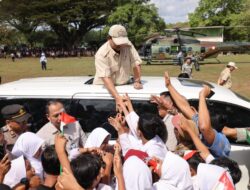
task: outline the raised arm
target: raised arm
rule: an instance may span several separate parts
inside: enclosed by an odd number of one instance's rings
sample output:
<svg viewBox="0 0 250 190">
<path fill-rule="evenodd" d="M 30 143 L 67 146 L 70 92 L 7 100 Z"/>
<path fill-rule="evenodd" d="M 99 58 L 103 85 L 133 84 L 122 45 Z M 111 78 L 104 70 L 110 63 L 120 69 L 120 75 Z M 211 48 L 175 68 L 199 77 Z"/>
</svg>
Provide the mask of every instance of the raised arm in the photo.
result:
<svg viewBox="0 0 250 190">
<path fill-rule="evenodd" d="M 171 83 L 169 75 L 167 71 L 166 70 L 164 77 L 165 75 L 165 84 L 168 89 L 170 93 L 172 98 L 180 111 L 189 119 L 193 119 L 192 118 L 195 114 L 195 113 L 191 108 L 188 102 L 185 97 L 184 97 L 175 89 Z"/>
<path fill-rule="evenodd" d="M 202 143 L 200 139 L 195 133 L 189 126 L 188 122 L 186 118 L 182 116 L 181 119 L 180 128 L 181 126 L 182 130 L 187 132 L 190 136 L 196 148 L 200 153 L 201 156 L 205 161 L 206 159 L 210 154 L 210 152 L 208 148 Z"/>
<path fill-rule="evenodd" d="M 105 86 L 108 90 L 110 93 L 114 98 L 116 102 L 116 104 L 120 103 L 122 102 L 122 98 L 118 93 L 112 80 L 110 77 L 101 77 L 103 81 Z"/>
<path fill-rule="evenodd" d="M 208 144 L 208 145 L 212 145 L 215 138 L 215 133 L 211 125 L 211 122 L 209 113 L 206 102 L 206 98 L 210 93 L 211 91 L 209 87 L 205 85 L 203 89 L 201 91 L 199 95 L 199 127 L 202 134 L 205 140 Z"/>
<path fill-rule="evenodd" d="M 62 168 L 66 168 L 68 171 L 69 172 L 72 174 L 72 172 L 69 160 L 66 153 L 65 148 L 67 140 L 62 134 L 59 134 L 55 136 L 55 149 Z"/>
<path fill-rule="evenodd" d="M 143 87 L 141 83 L 141 66 L 140 65 L 136 65 L 133 69 L 134 77 L 134 88 L 139 90 L 140 89 L 144 88 Z"/>
<path fill-rule="evenodd" d="M 117 148 L 115 148 L 115 152 L 113 162 L 113 167 L 114 173 L 116 177 L 117 181 L 118 190 L 125 190 L 125 183 L 123 175 L 122 164 L 122 162 L 120 154 L 120 150 Z"/>
</svg>

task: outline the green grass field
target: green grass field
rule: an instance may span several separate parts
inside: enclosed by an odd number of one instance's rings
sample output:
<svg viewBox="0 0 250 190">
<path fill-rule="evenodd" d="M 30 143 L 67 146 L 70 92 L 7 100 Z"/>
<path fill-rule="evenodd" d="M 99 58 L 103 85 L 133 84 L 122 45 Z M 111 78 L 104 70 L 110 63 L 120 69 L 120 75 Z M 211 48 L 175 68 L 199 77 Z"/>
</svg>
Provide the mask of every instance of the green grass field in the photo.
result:
<svg viewBox="0 0 250 190">
<path fill-rule="evenodd" d="M 17 59 L 13 63 L 10 58 L 4 59 L 0 59 L 0 75 L 3 83 L 9 82 L 23 78 L 37 77 L 56 76 L 67 76 L 94 75 L 95 71 L 94 64 L 94 57 L 84 57 L 80 58 L 64 58 L 48 59 L 47 71 L 42 71 L 39 61 L 39 58 L 29 58 Z M 196 79 L 207 80 L 213 82 L 217 82 L 217 79 L 221 71 L 225 66 L 228 61 L 235 61 L 239 69 L 232 73 L 233 81 L 233 90 L 237 92 L 246 97 L 250 98 L 250 55 L 233 55 L 231 56 L 219 56 L 218 59 L 221 63 L 214 59 L 208 59 L 201 63 L 201 71 L 198 72 L 194 70 L 193 74 L 193 78 Z M 171 76 L 177 76 L 180 72 L 180 67 L 169 64 L 161 63 L 154 63 L 150 65 L 146 65 L 145 62 L 142 66 L 142 75 L 153 76 L 163 76 L 163 71 L 168 70 Z"/>
</svg>

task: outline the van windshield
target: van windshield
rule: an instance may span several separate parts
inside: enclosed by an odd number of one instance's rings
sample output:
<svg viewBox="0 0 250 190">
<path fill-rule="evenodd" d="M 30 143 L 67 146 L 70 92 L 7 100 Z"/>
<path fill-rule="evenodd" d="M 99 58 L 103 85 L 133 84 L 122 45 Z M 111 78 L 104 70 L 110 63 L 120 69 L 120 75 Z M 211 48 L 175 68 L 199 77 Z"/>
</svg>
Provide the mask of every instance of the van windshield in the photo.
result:
<svg viewBox="0 0 250 190">
<path fill-rule="evenodd" d="M 198 87 L 203 87 L 205 85 L 210 86 L 208 87 L 213 88 L 215 87 L 211 84 L 205 81 L 195 80 L 183 78 L 178 78 L 178 79 L 183 86 Z"/>
</svg>

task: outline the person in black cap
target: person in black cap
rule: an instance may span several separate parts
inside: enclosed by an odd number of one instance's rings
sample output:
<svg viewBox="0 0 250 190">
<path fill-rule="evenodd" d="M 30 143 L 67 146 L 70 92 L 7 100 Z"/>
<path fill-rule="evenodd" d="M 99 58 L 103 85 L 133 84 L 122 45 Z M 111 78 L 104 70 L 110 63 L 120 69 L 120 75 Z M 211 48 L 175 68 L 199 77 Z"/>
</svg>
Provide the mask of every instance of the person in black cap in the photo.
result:
<svg viewBox="0 0 250 190">
<path fill-rule="evenodd" d="M 6 124 L 3 128 L 2 126 L 2 131 L 4 135 L 4 138 L 6 142 L 6 148 L 10 151 L 12 150 L 13 146 L 20 134 L 21 134 L 27 131 L 28 129 L 28 121 L 31 117 L 32 116 L 28 113 L 27 112 L 23 106 L 18 104 L 11 104 L 13 105 L 8 105 L 4 107 L 1 111 L 1 115 L 2 114 L 4 119 L 5 119 Z"/>
</svg>

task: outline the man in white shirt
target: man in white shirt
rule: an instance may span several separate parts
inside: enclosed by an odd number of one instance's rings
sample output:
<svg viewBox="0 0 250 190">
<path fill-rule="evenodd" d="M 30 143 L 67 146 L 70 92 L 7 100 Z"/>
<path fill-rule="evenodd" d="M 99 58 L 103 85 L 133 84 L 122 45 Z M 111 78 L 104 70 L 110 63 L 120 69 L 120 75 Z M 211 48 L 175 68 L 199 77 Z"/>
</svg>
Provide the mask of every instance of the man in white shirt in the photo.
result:
<svg viewBox="0 0 250 190">
<path fill-rule="evenodd" d="M 41 53 L 40 61 L 42 69 L 43 70 L 47 70 L 47 66 L 46 68 L 47 63 L 47 59 L 45 55 L 45 53 Z"/>
</svg>

